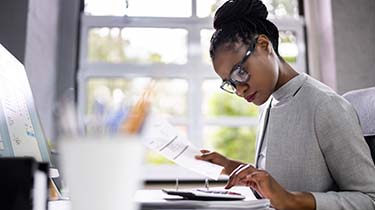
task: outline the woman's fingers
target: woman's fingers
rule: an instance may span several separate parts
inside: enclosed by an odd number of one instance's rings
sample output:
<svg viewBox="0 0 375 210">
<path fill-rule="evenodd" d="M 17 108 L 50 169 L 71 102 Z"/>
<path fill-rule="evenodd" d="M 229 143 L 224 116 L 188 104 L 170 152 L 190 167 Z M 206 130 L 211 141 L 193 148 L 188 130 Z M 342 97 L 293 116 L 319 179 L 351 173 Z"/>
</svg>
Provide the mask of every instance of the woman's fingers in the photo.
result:
<svg viewBox="0 0 375 210">
<path fill-rule="evenodd" d="M 211 152 L 210 151 L 205 149 L 201 149 L 200 152 L 203 154 L 196 155 L 195 158 L 201 160 L 206 160 L 209 155 L 213 153 Z"/>
<path fill-rule="evenodd" d="M 271 202 L 271 205 L 276 209 L 280 209 L 278 208 L 286 205 L 286 203 L 290 202 L 291 197 L 289 192 L 280 185 L 267 171 L 263 170 L 253 170 L 255 171 L 249 173 L 243 178 L 239 181 L 239 184 L 242 184 L 250 187 L 256 191 L 260 196 L 264 198 L 268 198 Z"/>
<path fill-rule="evenodd" d="M 256 170 L 252 165 L 248 164 L 247 165 L 243 164 L 238 167 L 232 172 L 228 181 L 225 187 L 227 189 L 228 189 L 236 185 L 241 185 L 243 184 L 242 181 L 248 174 L 250 174 Z"/>
<path fill-rule="evenodd" d="M 225 167 L 226 164 L 228 159 L 222 155 L 216 152 L 211 152 L 207 150 L 202 150 L 200 151 L 204 153 L 200 155 L 196 155 L 195 158 L 199 160 L 207 161 L 221 166 Z M 224 170 L 223 171 L 224 173 Z"/>
<path fill-rule="evenodd" d="M 261 187 L 262 187 L 262 182 L 265 181 L 266 177 L 265 179 L 266 172 L 261 170 L 257 170 L 257 171 L 252 172 L 254 173 L 248 174 L 245 178 L 245 180 L 252 182 L 256 184 L 256 186 Z"/>
<path fill-rule="evenodd" d="M 210 162 L 224 167 L 222 174 L 228 175 L 232 173 L 239 165 L 247 165 L 237 161 L 235 161 L 227 158 L 221 154 L 216 152 L 212 152 L 208 150 L 203 149 L 199 151 L 203 154 L 197 155 L 195 157 L 196 159 Z"/>
<path fill-rule="evenodd" d="M 248 165 L 244 164 L 240 164 L 238 167 L 233 170 L 231 174 L 229 174 L 230 179 L 233 175 L 238 174 L 236 173 Z"/>
<path fill-rule="evenodd" d="M 228 189 L 232 187 L 234 182 L 235 182 L 236 174 L 239 171 L 247 165 L 244 164 L 239 165 L 236 169 L 235 168 L 229 176 L 229 178 L 225 187 L 225 189 Z"/>
<path fill-rule="evenodd" d="M 204 154 L 196 155 L 195 158 L 199 160 L 204 160 L 208 161 L 213 159 L 217 157 L 215 156 L 217 156 L 215 152 L 211 152 L 207 150 L 202 150 L 200 151 Z M 202 152 L 203 151 L 205 152 Z"/>
<path fill-rule="evenodd" d="M 262 170 L 258 170 L 246 176 L 245 180 L 249 182 L 251 187 L 255 190 L 263 197 L 267 197 L 269 193 L 272 189 L 271 188 L 271 183 L 270 185 L 271 180 L 269 175 L 267 171 Z"/>
<path fill-rule="evenodd" d="M 200 152 L 203 153 L 209 153 L 210 151 L 205 149 L 201 149 Z"/>
</svg>

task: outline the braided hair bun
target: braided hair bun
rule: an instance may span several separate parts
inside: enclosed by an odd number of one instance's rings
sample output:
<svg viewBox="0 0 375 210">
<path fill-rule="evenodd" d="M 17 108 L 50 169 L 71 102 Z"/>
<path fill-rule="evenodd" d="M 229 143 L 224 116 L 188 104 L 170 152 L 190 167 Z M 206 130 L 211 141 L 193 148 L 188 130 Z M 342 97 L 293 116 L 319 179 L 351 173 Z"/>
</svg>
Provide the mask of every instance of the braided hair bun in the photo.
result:
<svg viewBox="0 0 375 210">
<path fill-rule="evenodd" d="M 210 55 L 213 60 L 216 49 L 222 45 L 227 43 L 242 42 L 248 45 L 253 44 L 254 37 L 260 34 L 266 35 L 272 43 L 274 50 L 279 57 L 278 48 L 279 33 L 277 27 L 267 19 L 268 13 L 266 6 L 259 0 L 229 0 L 222 5 L 215 13 L 213 26 L 216 30 L 211 39 Z"/>
<path fill-rule="evenodd" d="M 213 25 L 216 30 L 220 29 L 224 26 L 234 23 L 239 22 L 243 22 L 245 23 L 257 19 L 266 20 L 268 13 L 266 8 L 264 4 L 259 0 L 231 0 L 226 2 L 216 11 Z"/>
</svg>

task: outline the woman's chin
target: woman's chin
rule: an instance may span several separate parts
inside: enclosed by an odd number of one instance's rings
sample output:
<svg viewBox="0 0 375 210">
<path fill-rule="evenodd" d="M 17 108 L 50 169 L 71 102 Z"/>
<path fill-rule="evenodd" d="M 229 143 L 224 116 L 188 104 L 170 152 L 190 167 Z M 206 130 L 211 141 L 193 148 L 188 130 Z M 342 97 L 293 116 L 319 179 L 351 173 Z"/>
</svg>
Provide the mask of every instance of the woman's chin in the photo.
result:
<svg viewBox="0 0 375 210">
<path fill-rule="evenodd" d="M 268 98 L 265 99 L 259 97 L 255 98 L 252 102 L 254 104 L 258 106 L 260 106 L 267 102 Z"/>
<path fill-rule="evenodd" d="M 261 106 L 262 104 L 263 103 L 258 103 L 255 101 L 252 102 L 252 103 L 257 106 Z"/>
<path fill-rule="evenodd" d="M 262 105 L 264 103 L 260 103 L 262 102 L 258 99 L 256 98 L 250 103 L 252 103 L 258 106 Z"/>
</svg>

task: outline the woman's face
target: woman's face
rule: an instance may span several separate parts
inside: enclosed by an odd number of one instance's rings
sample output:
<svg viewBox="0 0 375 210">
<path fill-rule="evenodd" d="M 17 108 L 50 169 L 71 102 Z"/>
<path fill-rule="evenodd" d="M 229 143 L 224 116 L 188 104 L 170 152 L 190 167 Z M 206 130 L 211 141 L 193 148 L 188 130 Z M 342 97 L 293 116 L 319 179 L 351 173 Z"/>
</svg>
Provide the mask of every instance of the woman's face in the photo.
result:
<svg viewBox="0 0 375 210">
<path fill-rule="evenodd" d="M 271 44 L 267 37 L 263 36 L 259 36 L 254 50 L 244 63 L 243 68 L 250 76 L 246 83 L 236 85 L 236 94 L 251 103 L 251 102 L 257 105 L 261 105 L 267 101 L 267 100 L 274 91 L 278 80 L 279 72 L 277 57 L 274 52 Z M 248 48 L 248 46 L 241 43 L 234 43 L 231 47 L 221 46 L 216 50 L 215 57 L 213 61 L 213 65 L 216 73 L 224 80 L 228 80 L 233 67 L 240 63 L 244 56 Z"/>
</svg>

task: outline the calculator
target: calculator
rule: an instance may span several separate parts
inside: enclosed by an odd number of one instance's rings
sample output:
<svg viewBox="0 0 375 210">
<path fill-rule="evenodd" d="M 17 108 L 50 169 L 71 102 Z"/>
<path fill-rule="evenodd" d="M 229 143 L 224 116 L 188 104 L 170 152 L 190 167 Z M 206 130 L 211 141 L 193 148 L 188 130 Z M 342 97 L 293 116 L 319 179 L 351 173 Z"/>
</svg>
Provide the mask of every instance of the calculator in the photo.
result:
<svg viewBox="0 0 375 210">
<path fill-rule="evenodd" d="M 182 190 L 171 190 L 163 189 L 161 190 L 169 195 L 175 195 L 180 196 L 184 199 L 191 200 L 202 200 L 211 201 L 230 200 L 242 200 L 246 197 L 239 193 L 230 191 L 222 190 L 210 190 L 202 189 Z"/>
</svg>

